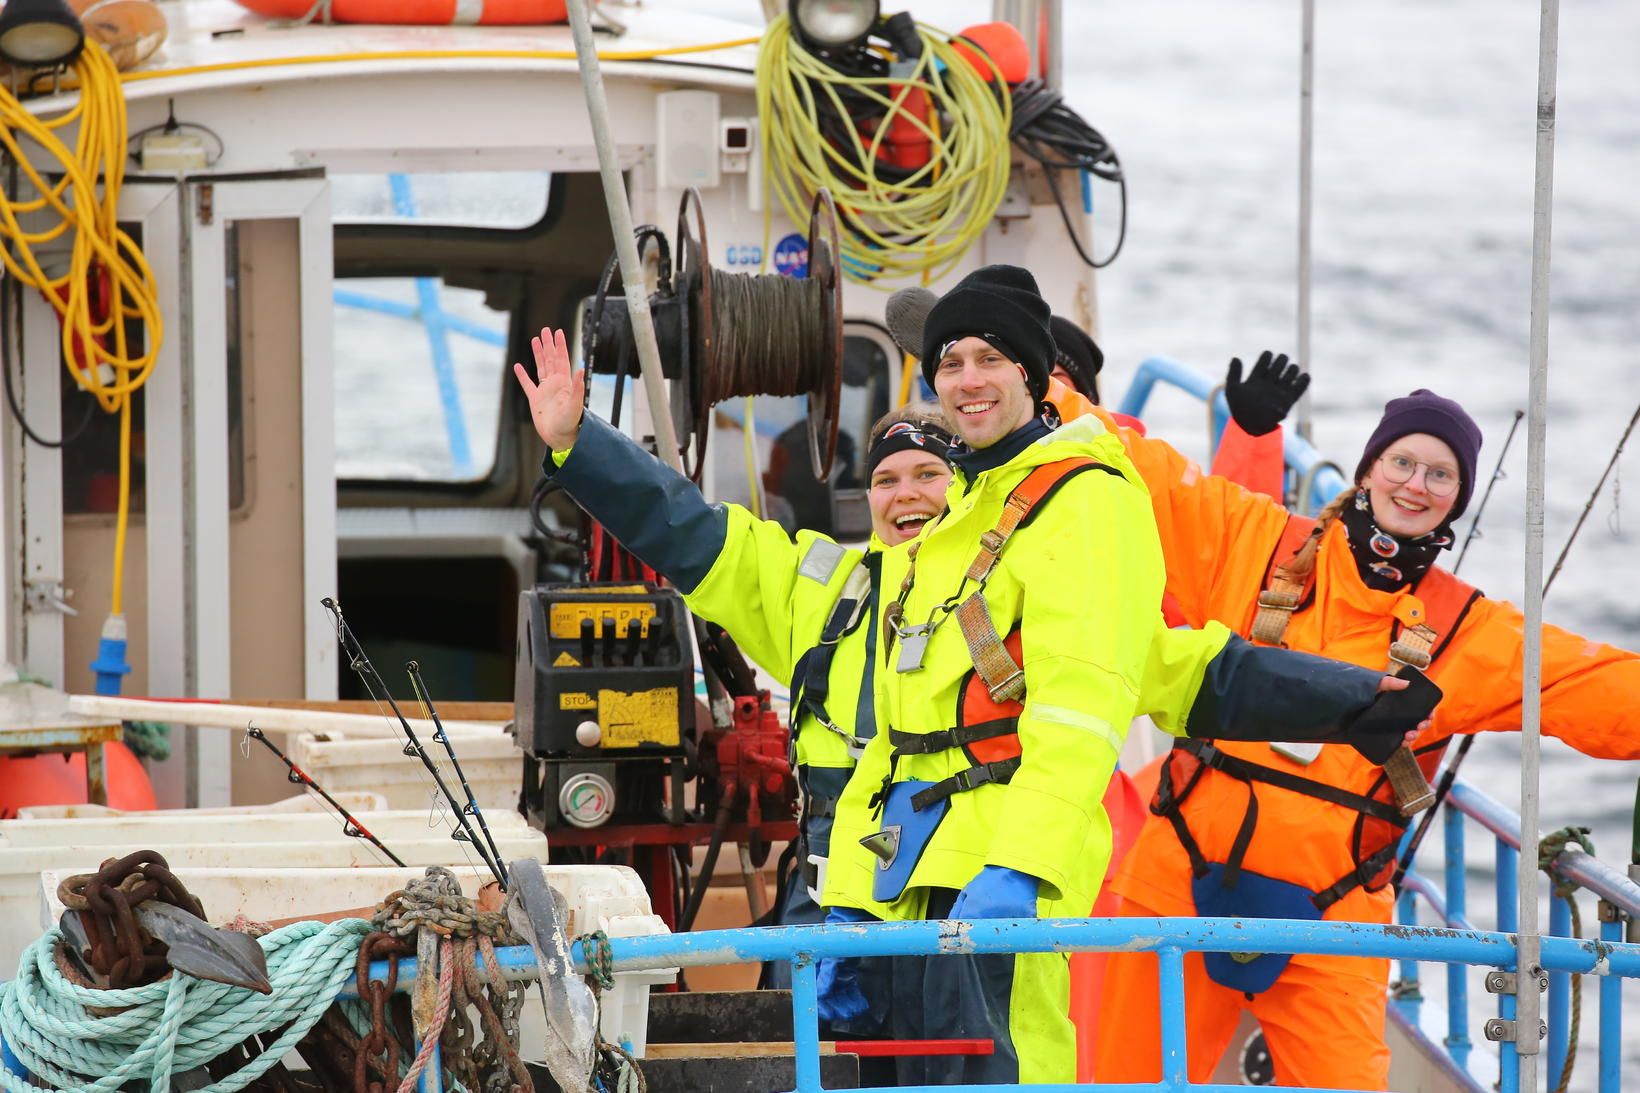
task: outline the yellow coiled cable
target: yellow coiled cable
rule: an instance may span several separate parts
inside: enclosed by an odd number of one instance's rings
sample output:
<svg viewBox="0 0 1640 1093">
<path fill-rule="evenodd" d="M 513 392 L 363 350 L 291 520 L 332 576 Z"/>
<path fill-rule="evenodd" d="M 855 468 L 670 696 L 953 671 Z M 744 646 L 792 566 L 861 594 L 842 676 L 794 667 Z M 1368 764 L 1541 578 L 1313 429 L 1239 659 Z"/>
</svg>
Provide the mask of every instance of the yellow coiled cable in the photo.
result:
<svg viewBox="0 0 1640 1093">
<path fill-rule="evenodd" d="M 0 197 L 0 256 L 10 277 L 42 292 L 60 317 L 62 356 L 76 384 L 96 398 L 103 410 L 120 415 L 119 486 L 110 614 L 122 615 L 124 561 L 130 503 L 131 397 L 150 378 L 164 330 L 153 274 L 135 241 L 117 225 L 117 211 L 127 154 L 127 115 L 119 74 L 105 50 L 89 40 L 74 66 L 81 97 L 71 109 L 48 120 L 32 114 L 7 90 L 0 87 L 0 143 L 38 196 L 25 200 L 8 192 Z M 65 256 L 41 251 L 70 234 L 65 272 L 54 277 L 45 269 Z M 32 161 L 25 142 L 43 151 L 59 180 L 50 183 Z M 128 324 L 134 319 L 141 323 L 140 354 L 128 342 Z M 100 315 L 92 284 L 101 278 L 107 281 Z M 74 148 L 70 149 L 62 137 L 74 124 Z"/>
<path fill-rule="evenodd" d="M 837 202 L 843 225 L 843 266 L 850 279 L 865 283 L 919 274 L 935 280 L 953 267 L 987 228 L 1005 192 L 1010 168 L 1011 95 L 993 62 L 990 80 L 981 76 L 940 30 L 918 23 L 924 53 L 910 75 L 866 77 L 845 74 L 808 52 L 793 36 L 786 15 L 771 21 L 762 39 L 757 66 L 757 93 L 766 186 L 774 191 L 789 221 L 804 227 L 814 192 L 828 186 Z M 903 119 L 931 143 L 930 161 L 904 180 L 879 177 L 877 156 L 895 122 Z M 861 133 L 841 100 L 843 90 L 859 94 L 884 111 L 872 133 Z M 842 124 L 861 155 L 844 155 L 820 129 L 821 105 Z M 926 92 L 932 108 L 926 120 L 906 105 L 916 90 Z M 770 202 L 765 202 L 765 252 L 770 241 Z"/>
</svg>

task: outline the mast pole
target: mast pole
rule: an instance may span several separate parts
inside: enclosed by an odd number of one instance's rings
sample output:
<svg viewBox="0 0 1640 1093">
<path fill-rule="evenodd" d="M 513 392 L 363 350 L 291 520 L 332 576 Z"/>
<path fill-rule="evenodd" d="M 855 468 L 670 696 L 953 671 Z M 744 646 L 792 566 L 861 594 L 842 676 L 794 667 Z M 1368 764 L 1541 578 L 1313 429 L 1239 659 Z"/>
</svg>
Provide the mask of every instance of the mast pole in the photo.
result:
<svg viewBox="0 0 1640 1093">
<path fill-rule="evenodd" d="M 647 284 L 636 244 L 632 216 L 612 136 L 607 102 L 586 0 L 568 0 L 568 12 L 606 200 L 630 318 L 633 328 L 642 378 L 660 458 L 680 474 L 684 471 L 666 392 L 659 350 L 648 301 Z"/>
<path fill-rule="evenodd" d="M 1536 136 L 1527 423 L 1527 460 L 1524 633 L 1521 756 L 1521 866 L 1519 870 L 1517 1035 L 1514 1046 L 1519 1058 L 1520 1089 L 1535 1092 L 1538 1088 L 1540 947 L 1538 894 L 1539 770 L 1541 731 L 1542 625 L 1549 308 L 1559 0 L 1541 0 Z"/>
<path fill-rule="evenodd" d="M 1298 242 L 1297 357 L 1300 366 L 1313 375 L 1314 366 L 1311 354 L 1311 293 L 1312 271 L 1311 230 L 1312 223 L 1314 54 L 1315 0 L 1303 0 L 1301 58 Z M 1300 398 L 1297 410 L 1297 430 L 1306 441 L 1312 441 L 1311 394 L 1308 388 Z"/>
</svg>

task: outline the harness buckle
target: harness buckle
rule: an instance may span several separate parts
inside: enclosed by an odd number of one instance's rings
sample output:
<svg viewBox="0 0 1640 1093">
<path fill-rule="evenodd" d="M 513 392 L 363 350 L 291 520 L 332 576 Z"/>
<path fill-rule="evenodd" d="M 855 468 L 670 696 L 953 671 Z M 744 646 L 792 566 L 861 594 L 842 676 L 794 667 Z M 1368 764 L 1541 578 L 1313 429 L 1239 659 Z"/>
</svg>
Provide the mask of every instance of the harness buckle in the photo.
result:
<svg viewBox="0 0 1640 1093">
<path fill-rule="evenodd" d="M 1427 668 L 1431 662 L 1430 652 L 1398 640 L 1391 644 L 1389 651 L 1389 657 L 1392 662 L 1414 668 L 1421 671 Z"/>
<path fill-rule="evenodd" d="M 995 528 L 982 533 L 979 538 L 979 544 L 982 550 L 993 556 L 999 555 L 1007 541 L 1007 537 L 998 533 Z"/>
<path fill-rule="evenodd" d="M 1023 670 L 1016 667 L 1013 672 L 993 686 L 987 687 L 992 700 L 999 703 L 1018 699 L 1025 692 L 1025 676 Z"/>
<path fill-rule="evenodd" d="M 1257 601 L 1258 607 L 1293 612 L 1299 604 L 1301 598 L 1298 594 L 1282 592 L 1271 590 L 1265 590 L 1258 595 Z"/>
</svg>

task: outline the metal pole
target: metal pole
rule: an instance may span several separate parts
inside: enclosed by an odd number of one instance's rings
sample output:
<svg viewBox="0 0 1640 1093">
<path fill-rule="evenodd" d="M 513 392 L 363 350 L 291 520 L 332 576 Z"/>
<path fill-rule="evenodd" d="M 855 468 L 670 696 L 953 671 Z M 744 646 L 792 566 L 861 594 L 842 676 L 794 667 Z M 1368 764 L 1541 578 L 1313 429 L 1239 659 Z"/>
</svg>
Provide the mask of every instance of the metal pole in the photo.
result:
<svg viewBox="0 0 1640 1093">
<path fill-rule="evenodd" d="M 636 244 L 631 212 L 612 136 L 607 104 L 592 30 L 587 0 L 569 0 L 568 12 L 606 200 L 631 322 L 633 327 L 644 388 L 660 458 L 680 473 L 684 472 L 666 393 L 660 355 L 648 302 L 647 285 Z"/>
<path fill-rule="evenodd" d="M 1558 0 L 1541 0 L 1530 326 L 1530 376 L 1527 415 L 1528 469 L 1525 515 L 1526 532 L 1521 769 L 1521 841 L 1527 867 L 1519 875 L 1519 1005 L 1516 1013 L 1522 1089 L 1535 1092 L 1538 1088 L 1539 1027 L 1541 1000 L 1537 989 L 1540 955 L 1538 894 L 1539 776 L 1541 728 L 1542 626 L 1548 339 L 1555 119 L 1558 52 Z"/>
<path fill-rule="evenodd" d="M 1311 246 L 1313 158 L 1313 109 L 1315 5 L 1314 0 L 1303 0 L 1302 11 L 1298 239 L 1298 302 L 1297 357 L 1299 365 L 1313 375 L 1314 367 L 1311 355 L 1311 289 L 1312 269 Z M 1312 440 L 1311 393 L 1307 389 L 1298 403 L 1297 427 L 1299 434 L 1307 441 Z"/>
</svg>

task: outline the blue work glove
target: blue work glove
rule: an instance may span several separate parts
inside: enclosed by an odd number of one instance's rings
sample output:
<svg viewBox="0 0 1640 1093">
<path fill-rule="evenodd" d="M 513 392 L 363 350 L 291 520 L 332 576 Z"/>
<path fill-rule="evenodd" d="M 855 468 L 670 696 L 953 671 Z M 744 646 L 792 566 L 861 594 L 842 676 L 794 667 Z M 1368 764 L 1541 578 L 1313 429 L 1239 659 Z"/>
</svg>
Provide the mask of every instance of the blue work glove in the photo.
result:
<svg viewBox="0 0 1640 1093">
<path fill-rule="evenodd" d="M 844 957 L 840 958 L 821 958 L 816 966 L 818 1014 L 823 1021 L 834 1024 L 855 1020 L 867 1012 L 868 1004 L 859 984 L 860 957 Z M 824 925 L 833 925 L 876 921 L 873 916 L 861 910 L 848 907 L 827 908 Z"/>
<path fill-rule="evenodd" d="M 1040 882 L 1038 878 L 1007 867 L 988 865 L 960 891 L 949 913 L 949 918 L 968 920 L 1006 918 L 1033 918 L 1037 916 L 1037 901 Z"/>
</svg>

